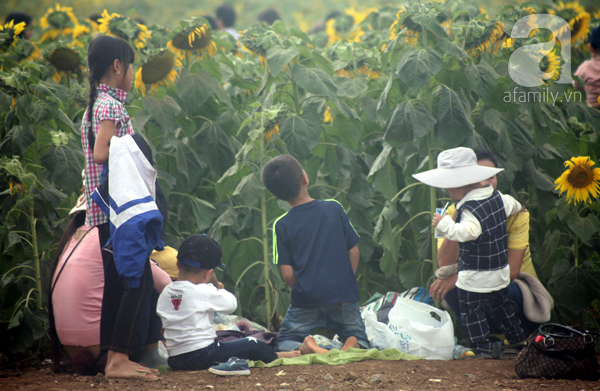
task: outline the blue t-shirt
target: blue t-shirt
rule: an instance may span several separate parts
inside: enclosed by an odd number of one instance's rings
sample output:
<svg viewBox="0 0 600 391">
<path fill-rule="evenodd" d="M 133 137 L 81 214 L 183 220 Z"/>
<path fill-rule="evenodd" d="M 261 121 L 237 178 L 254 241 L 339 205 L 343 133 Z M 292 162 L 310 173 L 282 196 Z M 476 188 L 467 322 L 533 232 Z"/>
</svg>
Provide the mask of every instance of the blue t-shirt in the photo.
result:
<svg viewBox="0 0 600 391">
<path fill-rule="evenodd" d="M 274 222 L 273 259 L 274 263 L 293 267 L 297 283 L 292 287 L 291 305 L 295 307 L 311 308 L 332 304 L 359 302 L 360 298 L 355 276 L 347 252 L 356 245 L 360 239 L 350 222 L 341 204 L 334 200 L 315 200 L 295 207 Z"/>
</svg>

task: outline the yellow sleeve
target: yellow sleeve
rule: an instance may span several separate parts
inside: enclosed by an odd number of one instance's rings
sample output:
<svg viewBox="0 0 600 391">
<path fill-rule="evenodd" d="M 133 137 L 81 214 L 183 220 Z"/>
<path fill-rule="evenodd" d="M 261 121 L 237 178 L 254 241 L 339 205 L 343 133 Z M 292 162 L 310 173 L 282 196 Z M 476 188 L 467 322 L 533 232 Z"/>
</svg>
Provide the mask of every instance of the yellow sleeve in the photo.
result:
<svg viewBox="0 0 600 391">
<path fill-rule="evenodd" d="M 524 211 L 508 217 L 507 222 L 508 244 L 508 249 L 521 250 L 525 249 L 524 259 L 521 267 L 521 271 L 529 274 L 539 279 L 535 270 L 532 260 L 529 247 L 529 223 L 530 215 L 528 211 Z"/>
<path fill-rule="evenodd" d="M 523 250 L 529 246 L 529 212 L 524 211 L 508 217 L 507 222 L 508 244 L 508 249 Z"/>
</svg>

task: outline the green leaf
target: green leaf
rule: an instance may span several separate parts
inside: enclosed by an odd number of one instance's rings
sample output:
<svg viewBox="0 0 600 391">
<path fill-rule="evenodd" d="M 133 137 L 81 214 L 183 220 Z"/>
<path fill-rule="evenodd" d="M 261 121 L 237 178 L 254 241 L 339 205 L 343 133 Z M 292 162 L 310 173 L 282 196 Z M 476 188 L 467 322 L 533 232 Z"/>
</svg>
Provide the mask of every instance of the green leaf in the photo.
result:
<svg viewBox="0 0 600 391">
<path fill-rule="evenodd" d="M 446 32 L 437 19 L 430 13 L 420 13 L 412 16 L 412 20 L 431 32 L 436 35 L 438 39 L 448 38 Z"/>
<path fill-rule="evenodd" d="M 366 78 L 362 75 L 357 75 L 353 78 L 340 78 L 337 84 L 338 88 L 337 92 L 339 96 L 344 96 L 352 99 L 357 97 L 367 91 L 367 85 Z"/>
<path fill-rule="evenodd" d="M 416 141 L 420 138 L 428 134 L 433 128 L 437 121 L 426 108 L 421 101 L 412 100 L 400 103 L 394 110 L 388 118 L 384 127 L 384 139 L 389 142 L 396 143 L 400 143 L 410 141 Z"/>
<path fill-rule="evenodd" d="M 80 130 L 63 111 L 59 109 L 58 112 L 58 119 L 66 125 L 67 125 L 70 130 L 79 135 L 80 134 Z"/>
<path fill-rule="evenodd" d="M 262 260 L 262 245 L 260 241 L 253 237 L 240 240 L 232 236 L 227 236 L 221 240 L 221 246 L 223 250 L 223 255 L 222 259 L 226 266 L 227 275 L 232 278 L 233 281 L 237 281 L 243 272 L 254 262 Z M 263 267 L 257 264 L 256 268 L 261 268 Z"/>
<path fill-rule="evenodd" d="M 81 172 L 83 168 L 83 161 L 84 159 L 80 144 L 76 146 L 58 145 L 51 144 L 41 158 L 41 163 L 48 171 L 50 175 L 49 178 L 52 183 L 69 192 L 78 192 L 81 188 L 82 183 L 81 176 Z"/>
<path fill-rule="evenodd" d="M 556 263 L 553 269 L 551 283 L 554 288 L 553 297 L 572 312 L 578 314 L 589 306 L 589 304 L 600 296 L 600 271 L 587 261 L 579 266 L 572 266 L 567 260 L 563 259 Z"/>
<path fill-rule="evenodd" d="M 374 162 L 367 177 L 367 179 L 371 178 L 374 174 L 384 167 L 386 163 L 388 160 L 389 155 L 392 149 L 392 146 L 386 143 L 385 142 L 384 147 Z"/>
<path fill-rule="evenodd" d="M 312 41 L 308 35 L 304 32 L 298 29 L 294 28 L 290 28 L 289 33 L 290 31 L 290 35 L 295 36 L 299 38 L 312 45 L 314 45 Z"/>
<path fill-rule="evenodd" d="M 321 126 L 321 119 L 317 109 L 316 105 L 309 105 L 301 115 L 294 114 L 286 119 L 280 127 L 280 137 L 286 144 L 290 152 L 299 159 L 303 159 L 308 158 L 310 154 L 320 140 Z"/>
<path fill-rule="evenodd" d="M 434 94 L 433 100 L 434 112 L 437 120 L 436 131 L 437 136 L 450 145 L 454 146 L 459 145 L 472 133 L 474 126 L 470 118 L 470 113 L 466 112 L 462 104 L 458 95 L 452 90 L 444 86 L 441 86 Z"/>
<path fill-rule="evenodd" d="M 30 127 L 28 126 L 17 125 L 12 128 L 6 135 L 2 141 L 0 145 L 0 152 L 8 155 L 12 154 L 16 154 L 23 155 L 27 149 L 35 140 L 35 136 Z"/>
<path fill-rule="evenodd" d="M 368 178 L 374 176 L 373 186 L 378 190 L 379 190 L 386 199 L 392 199 L 398 191 L 398 187 L 396 177 L 396 171 L 392 164 L 392 160 L 389 155 L 392 150 L 392 146 L 386 143 L 385 143 L 382 151 L 372 165 Z"/>
<path fill-rule="evenodd" d="M 277 20 L 271 25 L 272 29 L 282 35 L 288 35 L 288 31 L 286 27 L 282 21 L 281 20 Z"/>
<path fill-rule="evenodd" d="M 398 276 L 404 288 L 409 289 L 416 286 L 428 286 L 430 281 L 428 281 L 427 277 L 432 275 L 432 263 L 421 260 L 416 260 L 414 261 L 409 261 L 402 263 L 398 269 Z"/>
<path fill-rule="evenodd" d="M 278 46 L 272 46 L 267 52 L 266 56 L 269 69 L 272 76 L 275 77 L 289 64 L 291 60 L 297 56 L 300 52 L 297 48 L 293 47 L 288 48 L 284 49 Z"/>
<path fill-rule="evenodd" d="M 216 210 L 214 206 L 207 202 L 201 199 L 191 195 L 185 198 L 185 200 L 189 201 L 196 224 L 196 232 L 200 232 L 204 231 L 210 227 L 214 218 L 214 214 Z"/>
<path fill-rule="evenodd" d="M 410 87 L 417 92 L 430 79 L 440 71 L 443 63 L 442 58 L 437 52 L 430 48 L 422 49 L 413 49 L 411 48 L 402 53 L 397 67 L 396 74 L 402 82 Z"/>
<path fill-rule="evenodd" d="M 567 223 L 570 229 L 574 231 L 581 240 L 586 243 L 597 233 L 600 228 L 600 222 L 598 218 L 594 215 L 590 214 L 584 217 L 579 216 L 577 213 L 571 213 L 568 218 Z"/>
<path fill-rule="evenodd" d="M 252 207 L 257 205 L 262 195 L 265 188 L 262 183 L 257 177 L 256 173 L 252 173 L 242 178 L 242 179 L 237 186 L 232 195 L 235 196 L 241 196 L 240 199 L 241 202 L 248 207 Z"/>
<path fill-rule="evenodd" d="M 482 60 L 480 63 L 465 69 L 465 73 L 471 85 L 471 87 L 482 99 L 487 100 L 494 91 L 498 83 L 499 76 L 489 63 Z"/>
<path fill-rule="evenodd" d="M 298 85 L 311 94 L 324 95 L 337 102 L 336 90 L 337 92 L 337 87 L 328 74 L 320 68 L 308 68 L 301 64 L 295 64 L 292 70 L 293 79 L 298 83 Z"/>
<path fill-rule="evenodd" d="M 144 109 L 150 113 L 152 119 L 156 120 L 161 127 L 173 130 L 176 126 L 175 117 L 181 112 L 181 108 L 173 98 L 167 95 L 160 98 L 156 98 L 148 95 L 143 101 Z"/>
<path fill-rule="evenodd" d="M 319 67 L 327 73 L 327 74 L 332 75 L 334 74 L 334 70 L 332 65 L 330 61 L 324 57 L 320 55 L 317 51 L 313 51 L 312 54 L 312 59 L 318 67 Z"/>
<path fill-rule="evenodd" d="M 379 190 L 386 199 L 392 199 L 398 191 L 398 187 L 396 177 L 396 170 L 392 163 L 392 159 L 388 159 L 385 164 L 381 169 L 376 172 L 374 181 L 373 182 L 375 189 Z"/>
<path fill-rule="evenodd" d="M 178 96 L 191 107 L 201 107 L 215 91 L 218 86 L 218 81 L 207 71 L 203 69 L 199 69 L 196 73 L 183 76 L 182 77 L 178 84 Z"/>
</svg>

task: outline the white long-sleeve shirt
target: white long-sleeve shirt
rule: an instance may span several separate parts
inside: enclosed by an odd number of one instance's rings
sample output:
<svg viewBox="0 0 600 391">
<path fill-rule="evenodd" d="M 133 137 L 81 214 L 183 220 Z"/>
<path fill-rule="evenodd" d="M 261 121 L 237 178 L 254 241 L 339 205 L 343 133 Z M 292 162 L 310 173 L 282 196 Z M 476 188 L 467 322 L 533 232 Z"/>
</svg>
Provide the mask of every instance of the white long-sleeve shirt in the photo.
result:
<svg viewBox="0 0 600 391">
<path fill-rule="evenodd" d="M 173 356 L 201 349 L 213 343 L 216 336 L 213 319 L 215 312 L 230 314 L 237 308 L 237 299 L 233 294 L 224 289 L 218 289 L 211 284 L 197 284 L 187 281 L 177 281 L 168 285 L 159 296 L 157 307 L 157 313 L 161 319 L 164 331 L 164 335 L 169 356 Z"/>
<path fill-rule="evenodd" d="M 464 270 L 459 272 L 456 286 L 461 289 L 473 292 L 485 293 L 497 291 L 506 287 L 510 282 L 510 269 L 508 263 L 507 266 L 498 270 L 488 271 Z M 463 210 L 460 219 L 460 223 L 456 223 L 449 215 L 445 216 L 439 223 L 436 228 L 436 236 L 440 235 L 457 242 L 467 242 L 477 239 L 482 233 L 481 224 L 473 214 L 467 210 Z M 475 189 L 466 194 L 464 198 L 457 203 L 456 207 L 457 211 L 465 202 L 473 200 L 483 200 L 489 198 L 492 194 L 494 190 L 491 185 L 483 188 Z M 522 209 L 522 205 L 510 195 L 501 194 L 507 217 L 517 213 Z"/>
</svg>

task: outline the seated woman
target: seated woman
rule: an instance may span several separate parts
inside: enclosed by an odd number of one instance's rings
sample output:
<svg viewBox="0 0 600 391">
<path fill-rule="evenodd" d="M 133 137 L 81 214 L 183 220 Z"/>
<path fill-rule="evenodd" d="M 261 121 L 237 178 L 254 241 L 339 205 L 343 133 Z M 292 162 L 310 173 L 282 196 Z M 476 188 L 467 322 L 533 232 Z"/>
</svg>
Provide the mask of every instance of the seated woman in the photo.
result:
<svg viewBox="0 0 600 391">
<path fill-rule="evenodd" d="M 516 305 L 515 312 L 520 321 L 525 334 L 529 334 L 540 325 L 528 319 L 524 312 L 524 301 L 522 291 L 516 281 L 519 277 L 520 272 L 526 273 L 535 279 L 539 280 L 532 262 L 529 246 L 529 211 L 522 211 L 513 216 L 509 216 L 507 220 L 508 248 L 508 257 L 510 272 L 509 297 Z M 445 301 L 456 314 L 460 313 L 457 291 L 454 287 L 458 277 L 455 272 L 446 278 L 438 278 L 430 285 L 430 295 L 437 301 Z M 438 263 L 440 267 L 452 265 L 458 261 L 458 243 L 447 239 L 438 239 Z M 482 150 L 476 150 L 478 164 L 491 167 L 497 167 L 498 163 L 494 156 L 488 151 Z M 495 176 L 485 181 L 497 189 L 497 176 Z M 455 213 L 455 205 L 448 207 L 447 213 L 451 216 Z"/>
<path fill-rule="evenodd" d="M 50 287 L 49 306 L 49 322 L 52 347 L 52 358 L 57 369 L 60 365 L 61 353 L 64 350 L 72 362 L 72 369 L 81 374 L 93 375 L 104 370 L 105 358 L 100 356 L 100 321 L 104 282 L 104 270 L 99 241 L 97 228 L 85 225 L 86 207 L 83 195 L 70 213 L 71 218 L 60 240 L 52 266 L 51 272 L 53 276 Z M 156 299 L 165 286 L 171 282 L 170 277 L 153 262 L 151 261 Z M 166 364 L 166 360 L 158 360 L 157 344 L 146 345 L 147 353 L 143 364 L 151 366 Z"/>
</svg>

